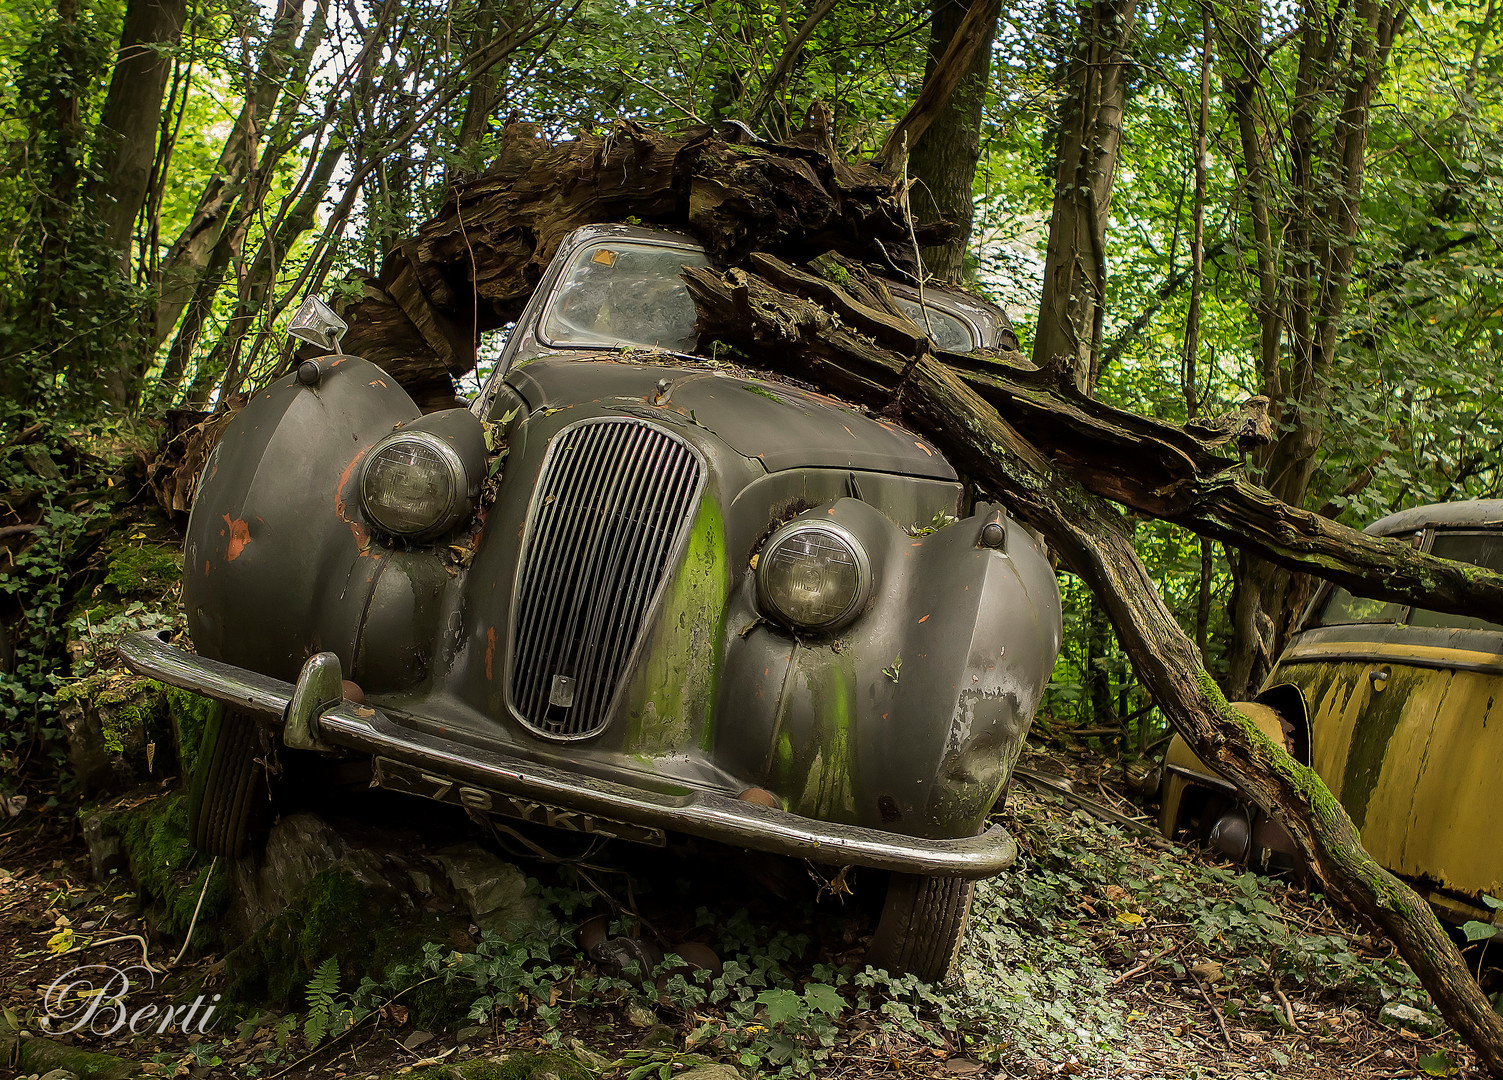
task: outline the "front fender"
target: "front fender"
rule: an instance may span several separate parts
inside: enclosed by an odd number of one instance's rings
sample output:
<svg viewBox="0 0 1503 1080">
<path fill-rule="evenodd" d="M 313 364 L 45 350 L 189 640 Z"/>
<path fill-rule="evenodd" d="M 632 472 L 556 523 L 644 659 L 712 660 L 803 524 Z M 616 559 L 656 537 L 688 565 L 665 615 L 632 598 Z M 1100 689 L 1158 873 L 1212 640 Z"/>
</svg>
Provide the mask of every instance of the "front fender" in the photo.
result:
<svg viewBox="0 0 1503 1080">
<path fill-rule="evenodd" d="M 321 362 L 322 378 L 310 388 L 291 375 L 258 394 L 230 421 L 205 466 L 187 529 L 183 586 L 190 634 L 200 654 L 274 677 L 292 680 L 308 655 L 331 650 L 350 671 L 368 597 L 389 552 L 372 542 L 358 506 L 358 467 L 371 446 L 398 425 L 420 415 L 417 406 L 386 372 L 357 357 L 332 357 Z"/>
<path fill-rule="evenodd" d="M 859 499 L 845 499 L 807 513 L 832 517 L 862 538 L 874 565 L 874 597 L 868 610 L 835 638 L 810 639 L 767 626 L 729 635 L 716 748 L 722 763 L 758 779 L 786 808 L 803 815 L 927 837 L 956 837 L 977 831 L 1012 769 L 1053 664 L 1061 633 L 1059 596 L 1052 572 L 1031 534 L 1009 521 L 1003 549 L 985 548 L 978 539 L 991 514 L 976 515 L 924 536 L 911 536 Z M 729 626 L 738 630 L 756 608 L 750 580 L 741 588 Z"/>
</svg>

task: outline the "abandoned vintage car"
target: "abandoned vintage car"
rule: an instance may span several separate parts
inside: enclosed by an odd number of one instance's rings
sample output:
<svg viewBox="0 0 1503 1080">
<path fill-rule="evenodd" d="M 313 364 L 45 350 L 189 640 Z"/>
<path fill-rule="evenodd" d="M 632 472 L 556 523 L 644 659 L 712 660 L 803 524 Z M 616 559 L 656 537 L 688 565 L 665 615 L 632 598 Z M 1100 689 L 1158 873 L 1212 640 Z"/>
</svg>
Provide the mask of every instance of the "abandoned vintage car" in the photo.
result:
<svg viewBox="0 0 1503 1080">
<path fill-rule="evenodd" d="M 679 274 L 707 257 L 685 237 L 613 225 L 577 231 L 561 245 L 473 408 L 423 414 L 385 371 L 338 350 L 334 319 L 298 318 L 297 331 L 330 349 L 256 396 L 231 422 L 206 465 L 186 536 L 183 598 L 194 652 L 142 634 L 122 647 L 132 668 L 226 703 L 195 780 L 191 829 L 200 848 L 231 856 L 246 851 L 267 808 L 261 737 L 291 749 L 370 759 L 376 784 L 498 815 L 652 844 L 675 832 L 837 867 L 870 868 L 857 886 L 886 888 L 870 960 L 934 979 L 951 969 L 976 880 L 1012 863 L 1016 843 L 986 817 L 1008 778 L 1059 647 L 1061 613 L 1055 579 L 1039 540 L 995 506 L 975 502 L 951 465 L 921 437 L 833 400 L 695 357 L 695 310 Z M 970 349 L 1009 331 L 1004 314 L 977 301 L 926 289 L 933 320 Z"/>
<path fill-rule="evenodd" d="M 1503 897 L 1503 851 L 1491 830 L 1499 771 L 1503 766 L 1503 624 L 1354 596 L 1344 588 L 1328 585 L 1316 594 L 1249 714 L 1269 736 L 1286 740 L 1295 756 L 1312 765 L 1351 816 L 1368 851 L 1383 865 L 1413 882 L 1442 915 L 1454 921 L 1491 920 L 1495 912 L 1481 896 Z M 1283 846 L 1276 827 L 1260 818 L 1176 736 L 1167 755 L 1160 825 L 1167 836 L 1198 820 L 1222 849 L 1235 856 Z M 1375 522 L 1366 532 L 1408 540 L 1418 549 L 1445 558 L 1503 570 L 1503 500 L 1434 504 L 1401 511 Z"/>
</svg>

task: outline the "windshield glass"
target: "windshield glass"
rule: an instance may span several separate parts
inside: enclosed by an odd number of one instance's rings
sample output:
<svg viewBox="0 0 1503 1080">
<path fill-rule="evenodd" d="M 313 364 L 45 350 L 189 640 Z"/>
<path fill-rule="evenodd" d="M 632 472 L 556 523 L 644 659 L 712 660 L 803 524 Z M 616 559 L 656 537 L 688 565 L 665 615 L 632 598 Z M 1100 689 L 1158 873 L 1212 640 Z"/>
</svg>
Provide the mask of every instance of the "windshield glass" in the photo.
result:
<svg viewBox="0 0 1503 1080">
<path fill-rule="evenodd" d="M 1430 553 L 1438 557 L 1469 563 L 1495 570 L 1503 570 L 1503 532 L 1453 532 L 1437 531 Z M 1415 607 L 1409 616 L 1409 624 L 1416 626 L 1434 626 L 1463 629 L 1503 630 L 1503 625 L 1479 618 L 1443 613 Z"/>
<path fill-rule="evenodd" d="M 928 311 L 928 333 L 938 348 L 953 352 L 971 352 L 975 347 L 970 329 L 962 320 L 927 303 L 921 307 L 918 301 L 904 297 L 893 296 L 894 303 L 906 316 L 922 329 L 925 328 L 924 309 Z"/>
<path fill-rule="evenodd" d="M 691 250 L 637 242 L 611 241 L 587 246 L 576 253 L 561 276 L 540 322 L 541 336 L 552 345 L 603 346 L 632 345 L 681 352 L 690 352 L 695 344 L 696 309 L 680 276 L 684 268 L 710 266 L 705 254 Z"/>
</svg>

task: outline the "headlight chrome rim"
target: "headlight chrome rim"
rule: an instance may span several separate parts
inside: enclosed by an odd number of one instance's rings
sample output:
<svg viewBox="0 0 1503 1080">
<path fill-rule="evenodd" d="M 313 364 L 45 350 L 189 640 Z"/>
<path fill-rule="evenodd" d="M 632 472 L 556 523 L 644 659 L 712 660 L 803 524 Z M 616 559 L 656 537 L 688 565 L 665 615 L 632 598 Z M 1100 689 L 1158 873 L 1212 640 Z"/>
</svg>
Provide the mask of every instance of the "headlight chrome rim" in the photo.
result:
<svg viewBox="0 0 1503 1080">
<path fill-rule="evenodd" d="M 423 542 L 447 532 L 459 522 L 469 501 L 470 479 L 459 452 L 445 440 L 429 431 L 398 431 L 384 438 L 372 447 L 360 469 L 359 489 L 362 508 L 367 519 L 382 535 L 408 542 Z M 447 469 L 450 481 L 449 496 L 440 511 L 424 527 L 407 529 L 395 527 L 374 509 L 371 490 L 372 470 L 381 459 L 383 453 L 403 443 L 415 444 L 434 453 Z"/>
<path fill-rule="evenodd" d="M 873 576 L 870 558 L 866 547 L 850 529 L 835 521 L 826 519 L 799 518 L 780 527 L 765 542 L 758 557 L 756 575 L 758 602 L 763 612 L 779 623 L 797 631 L 816 633 L 832 632 L 845 627 L 865 610 L 872 594 Z M 802 534 L 823 533 L 834 537 L 849 551 L 856 576 L 855 586 L 848 600 L 838 612 L 816 620 L 798 616 L 781 608 L 772 595 L 771 577 L 777 570 L 776 562 L 779 550 Z"/>
</svg>

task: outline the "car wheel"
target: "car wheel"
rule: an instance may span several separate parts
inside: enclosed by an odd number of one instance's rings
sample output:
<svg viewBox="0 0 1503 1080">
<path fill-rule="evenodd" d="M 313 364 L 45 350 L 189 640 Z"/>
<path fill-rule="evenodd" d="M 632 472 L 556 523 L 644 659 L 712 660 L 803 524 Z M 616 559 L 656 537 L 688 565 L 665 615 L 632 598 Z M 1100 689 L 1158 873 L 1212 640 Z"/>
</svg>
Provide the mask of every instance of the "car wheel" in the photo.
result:
<svg viewBox="0 0 1503 1080">
<path fill-rule="evenodd" d="M 188 805 L 189 838 L 195 848 L 206 854 L 237 859 L 263 843 L 271 818 L 270 794 L 259 726 L 253 716 L 226 708 L 206 724 Z"/>
<path fill-rule="evenodd" d="M 890 878 L 885 902 L 867 958 L 869 964 L 895 974 L 912 974 L 931 982 L 942 982 L 952 974 L 968 922 L 975 883 L 960 878 L 922 876 L 893 873 Z"/>
</svg>

